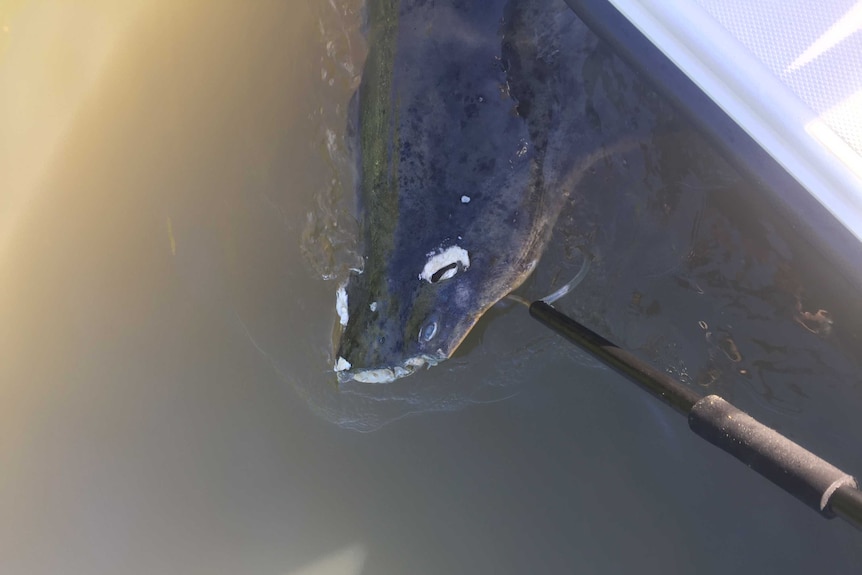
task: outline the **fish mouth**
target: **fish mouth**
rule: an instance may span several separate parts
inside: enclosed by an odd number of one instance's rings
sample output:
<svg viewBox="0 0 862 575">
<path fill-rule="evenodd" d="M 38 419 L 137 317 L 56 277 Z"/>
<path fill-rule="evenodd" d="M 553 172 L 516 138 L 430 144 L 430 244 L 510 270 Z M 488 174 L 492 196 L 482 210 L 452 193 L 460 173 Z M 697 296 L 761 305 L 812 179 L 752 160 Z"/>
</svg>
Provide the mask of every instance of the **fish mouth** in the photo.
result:
<svg viewBox="0 0 862 575">
<path fill-rule="evenodd" d="M 431 367 L 443 360 L 442 354 L 434 355 L 423 354 L 408 359 L 399 366 L 363 369 L 353 369 L 351 364 L 342 357 L 338 357 L 334 368 L 339 383 L 345 383 L 351 381 L 355 381 L 363 383 L 389 383 L 412 374 L 424 366 Z"/>
</svg>

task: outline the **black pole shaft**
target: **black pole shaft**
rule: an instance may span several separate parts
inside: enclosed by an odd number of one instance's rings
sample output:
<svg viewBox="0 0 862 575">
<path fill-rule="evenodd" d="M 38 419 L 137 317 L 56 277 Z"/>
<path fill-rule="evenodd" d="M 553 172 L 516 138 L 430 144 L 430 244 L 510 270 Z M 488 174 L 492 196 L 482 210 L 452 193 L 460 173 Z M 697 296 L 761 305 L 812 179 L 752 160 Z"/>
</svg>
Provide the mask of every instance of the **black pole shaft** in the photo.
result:
<svg viewBox="0 0 862 575">
<path fill-rule="evenodd" d="M 654 396 L 673 408 L 682 415 L 688 415 L 695 403 L 701 399 L 700 395 L 668 375 L 643 362 L 631 353 L 620 348 L 611 342 L 570 318 L 543 301 L 537 301 L 530 306 L 529 311 L 532 316 L 570 341 L 574 343 L 633 381 Z"/>
<path fill-rule="evenodd" d="M 862 530 L 862 493 L 857 488 L 854 478 L 744 413 L 716 395 L 703 397 L 670 376 L 656 369 L 560 312 L 545 302 L 537 301 L 530 306 L 530 315 L 602 361 L 689 419 L 690 428 L 703 438 L 743 462 L 748 466 L 827 518 L 838 516 Z"/>
</svg>

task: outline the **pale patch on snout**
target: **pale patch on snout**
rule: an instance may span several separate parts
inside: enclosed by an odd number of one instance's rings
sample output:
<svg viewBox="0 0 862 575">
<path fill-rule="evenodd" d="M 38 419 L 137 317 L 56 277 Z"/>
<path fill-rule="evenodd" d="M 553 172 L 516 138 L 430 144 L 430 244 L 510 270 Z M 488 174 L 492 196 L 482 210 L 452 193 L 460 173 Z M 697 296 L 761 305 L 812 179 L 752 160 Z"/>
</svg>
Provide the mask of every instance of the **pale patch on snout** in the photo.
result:
<svg viewBox="0 0 862 575">
<path fill-rule="evenodd" d="M 353 380 L 363 383 L 390 383 L 396 380 L 399 376 L 393 369 L 383 368 L 382 369 L 368 370 L 361 371 L 353 374 Z M 407 374 L 406 369 L 403 373 Z"/>
<path fill-rule="evenodd" d="M 423 367 L 436 365 L 440 361 L 445 358 L 439 349 L 436 355 L 422 355 L 409 358 L 403 364 L 390 368 L 358 369 L 354 371 L 349 371 L 352 367 L 350 363 L 340 357 L 335 369 L 340 383 L 345 383 L 352 380 L 363 383 L 389 383 L 412 374 Z"/>
<path fill-rule="evenodd" d="M 433 284 L 452 277 L 458 272 L 459 268 L 465 270 L 469 267 L 470 261 L 468 252 L 459 246 L 450 246 L 449 248 L 428 254 L 429 258 L 418 278 Z M 438 274 L 442 270 L 444 270 L 442 274 Z"/>
</svg>

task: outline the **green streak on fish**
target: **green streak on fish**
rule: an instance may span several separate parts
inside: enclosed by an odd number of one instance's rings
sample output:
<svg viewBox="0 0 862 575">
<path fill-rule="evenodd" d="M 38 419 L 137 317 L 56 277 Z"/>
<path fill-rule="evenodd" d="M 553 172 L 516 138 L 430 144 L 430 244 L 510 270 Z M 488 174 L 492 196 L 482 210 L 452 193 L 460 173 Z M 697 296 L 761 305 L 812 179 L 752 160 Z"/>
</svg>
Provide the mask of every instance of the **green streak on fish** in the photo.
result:
<svg viewBox="0 0 862 575">
<path fill-rule="evenodd" d="M 393 76 L 398 28 L 398 0 L 368 0 L 369 38 L 369 51 L 363 74 L 363 88 L 359 94 L 362 117 L 360 128 L 361 166 L 361 185 L 369 204 L 379 205 L 382 209 L 368 212 L 367 226 L 370 232 L 370 244 L 367 250 L 380 250 L 382 254 L 390 252 L 397 220 L 389 215 L 398 211 L 397 163 L 393 161 L 392 142 L 397 140 L 397 128 L 393 116 L 395 109 L 393 105 Z"/>
</svg>

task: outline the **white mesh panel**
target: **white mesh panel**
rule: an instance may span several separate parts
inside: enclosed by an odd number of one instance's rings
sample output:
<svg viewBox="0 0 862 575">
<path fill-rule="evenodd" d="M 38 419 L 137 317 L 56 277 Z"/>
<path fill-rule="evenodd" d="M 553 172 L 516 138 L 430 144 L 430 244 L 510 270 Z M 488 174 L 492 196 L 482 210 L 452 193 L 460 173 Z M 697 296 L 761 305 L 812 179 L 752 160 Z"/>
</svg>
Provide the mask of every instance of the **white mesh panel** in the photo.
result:
<svg viewBox="0 0 862 575">
<path fill-rule="evenodd" d="M 854 0 L 833 0 L 829 2 L 810 0 L 697 0 L 698 4 L 714 18 L 769 69 L 858 154 L 862 155 L 862 62 L 859 57 L 862 52 L 862 3 Z"/>
</svg>

